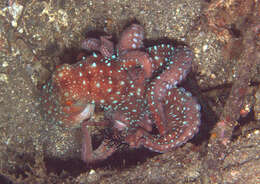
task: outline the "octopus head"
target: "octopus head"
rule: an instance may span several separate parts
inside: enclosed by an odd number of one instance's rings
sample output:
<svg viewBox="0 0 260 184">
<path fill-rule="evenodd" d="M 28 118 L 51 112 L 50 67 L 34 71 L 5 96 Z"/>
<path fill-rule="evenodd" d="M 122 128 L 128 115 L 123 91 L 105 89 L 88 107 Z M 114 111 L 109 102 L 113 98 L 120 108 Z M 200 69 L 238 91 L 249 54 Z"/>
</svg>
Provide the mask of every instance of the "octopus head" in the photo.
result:
<svg viewBox="0 0 260 184">
<path fill-rule="evenodd" d="M 63 124 L 70 126 L 73 125 L 78 125 L 83 121 L 91 117 L 91 116 L 94 111 L 94 104 L 89 103 L 88 99 L 83 95 L 77 80 L 75 77 L 74 72 L 75 72 L 72 66 L 67 64 L 63 64 L 55 72 L 51 79 L 47 84 L 43 86 L 43 94 L 41 98 L 41 102 L 44 116 L 46 120 Z"/>
</svg>

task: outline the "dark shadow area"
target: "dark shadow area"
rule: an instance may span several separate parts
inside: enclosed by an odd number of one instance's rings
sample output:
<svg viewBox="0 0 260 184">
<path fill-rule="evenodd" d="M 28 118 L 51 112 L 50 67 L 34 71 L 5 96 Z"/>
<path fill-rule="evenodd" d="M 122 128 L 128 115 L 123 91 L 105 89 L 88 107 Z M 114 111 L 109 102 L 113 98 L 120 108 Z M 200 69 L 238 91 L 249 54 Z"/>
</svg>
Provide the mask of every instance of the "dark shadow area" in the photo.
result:
<svg viewBox="0 0 260 184">
<path fill-rule="evenodd" d="M 72 64 L 76 63 L 81 60 L 82 57 L 87 56 L 91 54 L 92 53 L 85 50 L 78 48 L 68 48 L 64 50 L 59 57 L 59 58 L 61 62 L 61 63 L 58 64 L 63 64 L 67 63 L 68 64 Z"/>
<path fill-rule="evenodd" d="M 203 93 L 200 89 L 198 84 L 196 80 L 196 74 L 192 72 L 190 72 L 182 83 L 178 85 L 184 87 L 187 91 L 191 92 L 194 98 L 197 99 L 198 103 L 201 107 L 201 123 L 199 128 L 199 132 L 195 135 L 193 139 L 190 140 L 191 143 L 198 145 L 200 145 L 208 141 L 210 137 L 210 132 L 213 128 L 218 119 L 217 115 L 215 113 L 212 109 L 211 105 L 207 102 L 209 102 L 209 98 L 203 94 Z"/>
<path fill-rule="evenodd" d="M 91 169 L 103 168 L 114 169 L 130 168 L 130 167 L 138 165 L 143 163 L 148 159 L 154 156 L 159 155 L 159 153 L 148 151 L 150 150 L 143 148 L 138 149 L 128 150 L 122 151 L 118 151 L 104 161 L 100 161 L 95 163 L 87 164 L 83 162 L 83 161 L 79 159 L 75 159 L 63 160 L 55 158 L 46 158 L 44 159 L 48 173 L 52 172 L 57 174 L 59 175 L 64 171 L 68 172 L 72 176 L 77 176 L 81 173 L 89 171 Z"/>
<path fill-rule="evenodd" d="M 48 173 L 54 173 L 58 175 L 60 175 L 64 170 L 72 176 L 77 176 L 81 173 L 83 172 L 87 172 L 88 170 L 85 166 L 85 164 L 79 159 L 72 159 L 64 160 L 56 158 L 50 158 L 48 157 L 44 159 L 44 160 L 47 170 Z"/>
<path fill-rule="evenodd" d="M 13 182 L 8 179 L 8 178 L 2 175 L 0 175 L 0 183 L 3 184 L 13 184 Z"/>
</svg>

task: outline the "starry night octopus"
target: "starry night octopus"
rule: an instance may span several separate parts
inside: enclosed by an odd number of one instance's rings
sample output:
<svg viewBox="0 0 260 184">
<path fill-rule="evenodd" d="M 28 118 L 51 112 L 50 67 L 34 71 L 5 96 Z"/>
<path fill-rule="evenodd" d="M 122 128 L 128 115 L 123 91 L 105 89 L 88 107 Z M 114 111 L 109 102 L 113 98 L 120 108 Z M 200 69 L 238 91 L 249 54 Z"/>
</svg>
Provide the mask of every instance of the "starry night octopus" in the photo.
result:
<svg viewBox="0 0 260 184">
<path fill-rule="evenodd" d="M 132 24 L 122 33 L 118 43 L 115 48 L 109 36 L 101 36 L 100 39 L 90 38 L 83 41 L 82 48 L 92 51 L 91 55 L 72 65 L 64 64 L 58 67 L 47 84 L 44 85 L 41 100 L 44 117 L 47 121 L 72 126 L 76 124 L 81 124 L 83 134 L 82 159 L 87 163 L 105 159 L 117 150 L 117 144 L 111 144 L 111 140 L 119 139 L 122 143 L 126 143 L 132 148 L 138 148 L 142 146 L 154 151 L 163 153 L 172 150 L 172 148 L 179 146 L 191 139 L 198 131 L 200 123 L 200 106 L 190 93 L 183 88 L 177 86 L 186 76 L 190 70 L 193 58 L 193 52 L 186 46 L 175 46 L 168 44 L 160 44 L 145 48 L 143 43 L 144 37 L 144 28 L 137 24 Z M 93 151 L 91 137 L 86 126 L 94 124 L 107 127 L 112 133 L 110 138 L 106 137 L 97 149 Z M 104 122 L 90 122 L 89 119 L 93 113 L 96 105 L 104 110 L 105 114 L 105 118 Z M 151 133 L 155 128 L 158 133 Z"/>
</svg>

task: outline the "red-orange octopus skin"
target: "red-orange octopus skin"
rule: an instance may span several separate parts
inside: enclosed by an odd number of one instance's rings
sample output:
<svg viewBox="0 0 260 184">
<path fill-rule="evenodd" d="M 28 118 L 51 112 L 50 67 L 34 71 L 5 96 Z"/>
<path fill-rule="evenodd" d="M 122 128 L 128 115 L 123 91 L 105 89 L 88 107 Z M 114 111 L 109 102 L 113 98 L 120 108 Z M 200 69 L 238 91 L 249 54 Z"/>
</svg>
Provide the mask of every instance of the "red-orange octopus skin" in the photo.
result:
<svg viewBox="0 0 260 184">
<path fill-rule="evenodd" d="M 44 109 L 47 113 L 46 114 L 53 122 L 58 121 L 61 123 L 70 124 L 82 122 L 86 118 L 83 112 L 87 108 L 91 108 L 88 104 L 98 105 L 106 109 L 115 109 L 125 102 L 129 92 L 135 90 L 130 86 L 134 83 L 125 69 L 121 65 L 119 62 L 112 58 L 105 59 L 102 55 L 94 53 L 93 55 L 88 57 L 84 60 L 73 65 L 64 64 L 56 70 L 48 84 L 44 85 L 44 93 L 42 101 L 44 102 Z"/>
</svg>

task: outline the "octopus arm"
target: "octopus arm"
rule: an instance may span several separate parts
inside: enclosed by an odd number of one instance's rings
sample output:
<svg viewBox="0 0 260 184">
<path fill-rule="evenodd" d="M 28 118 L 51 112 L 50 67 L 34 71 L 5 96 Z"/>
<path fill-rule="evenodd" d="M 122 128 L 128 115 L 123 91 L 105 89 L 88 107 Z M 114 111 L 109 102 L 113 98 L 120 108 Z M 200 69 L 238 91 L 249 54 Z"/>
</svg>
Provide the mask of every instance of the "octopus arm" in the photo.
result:
<svg viewBox="0 0 260 184">
<path fill-rule="evenodd" d="M 187 74 L 191 67 L 191 63 L 193 58 L 193 54 L 189 49 L 185 47 L 181 47 L 175 48 L 169 45 L 162 44 L 158 46 L 148 49 L 153 59 L 153 68 L 157 68 L 161 65 L 166 64 L 165 68 L 163 72 L 153 80 L 151 82 L 148 88 L 147 93 L 148 105 L 156 125 L 161 135 L 165 134 L 167 129 L 163 110 L 162 109 L 162 101 L 167 93 L 167 91 L 175 86 L 186 77 Z"/>
<path fill-rule="evenodd" d="M 166 125 L 168 131 L 163 135 L 157 135 L 145 134 L 142 140 L 142 145 L 154 151 L 159 152 L 166 152 L 175 147 L 182 145 L 190 139 L 198 132 L 200 123 L 200 106 L 197 102 L 192 96 L 191 93 L 187 92 L 182 88 L 173 88 L 167 90 L 163 102 L 164 115 L 167 123 Z"/>
</svg>

